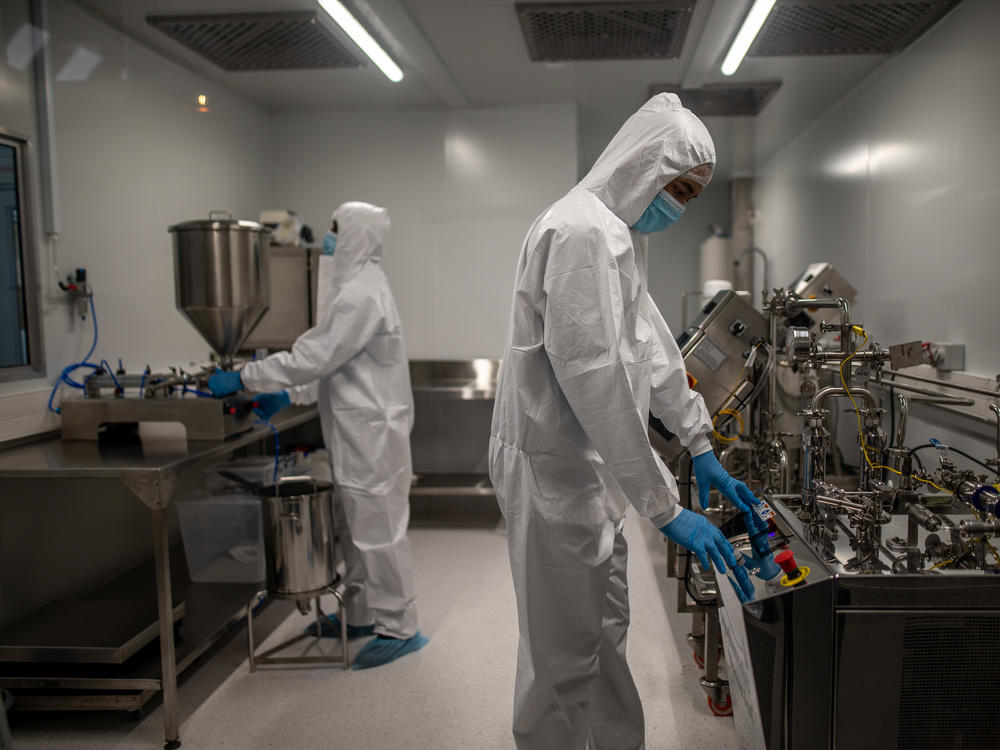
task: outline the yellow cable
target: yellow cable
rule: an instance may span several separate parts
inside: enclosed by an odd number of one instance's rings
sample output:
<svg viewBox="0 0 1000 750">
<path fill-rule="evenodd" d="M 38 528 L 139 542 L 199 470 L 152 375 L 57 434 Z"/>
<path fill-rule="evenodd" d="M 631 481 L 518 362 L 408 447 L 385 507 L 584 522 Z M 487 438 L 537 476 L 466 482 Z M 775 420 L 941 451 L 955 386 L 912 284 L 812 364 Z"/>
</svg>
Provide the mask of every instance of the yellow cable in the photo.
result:
<svg viewBox="0 0 1000 750">
<path fill-rule="evenodd" d="M 851 402 L 856 414 L 862 452 L 866 462 L 873 471 L 880 470 L 886 470 L 903 477 L 903 473 L 891 467 L 880 465 L 875 465 L 871 460 L 868 454 L 864 436 L 862 423 L 858 406 L 847 384 L 843 369 L 850 361 L 869 341 L 868 335 L 861 326 L 852 326 L 852 331 L 864 337 L 864 341 L 846 358 L 842 361 L 839 370 L 840 377 L 843 387 Z M 950 494 L 948 490 L 931 481 L 911 474 L 911 478 L 932 486 L 942 492 Z"/>
<path fill-rule="evenodd" d="M 731 409 L 722 409 L 713 418 L 713 428 L 719 416 L 727 414 L 731 415 L 737 420 L 739 427 L 739 433 L 734 437 L 722 436 L 717 430 L 713 430 L 715 437 L 720 441 L 724 443 L 729 443 L 736 442 L 743 435 L 744 429 L 744 421 L 741 415 L 738 411 Z"/>
<path fill-rule="evenodd" d="M 947 560 L 936 564 L 930 567 L 929 570 L 934 570 L 945 565 L 946 565 L 950 564 L 954 562 L 954 560 Z"/>
</svg>

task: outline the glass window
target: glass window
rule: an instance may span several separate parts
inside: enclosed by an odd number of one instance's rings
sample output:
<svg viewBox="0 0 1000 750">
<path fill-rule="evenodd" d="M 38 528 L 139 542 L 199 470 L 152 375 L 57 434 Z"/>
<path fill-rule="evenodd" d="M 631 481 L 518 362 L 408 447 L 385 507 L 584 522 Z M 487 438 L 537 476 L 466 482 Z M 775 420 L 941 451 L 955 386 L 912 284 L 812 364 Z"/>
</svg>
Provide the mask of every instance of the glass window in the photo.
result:
<svg viewBox="0 0 1000 750">
<path fill-rule="evenodd" d="M 32 353 L 29 348 L 28 313 L 24 265 L 23 210 L 23 195 L 21 175 L 23 168 L 23 144 L 0 137 L 0 369 L 30 365 Z"/>
</svg>

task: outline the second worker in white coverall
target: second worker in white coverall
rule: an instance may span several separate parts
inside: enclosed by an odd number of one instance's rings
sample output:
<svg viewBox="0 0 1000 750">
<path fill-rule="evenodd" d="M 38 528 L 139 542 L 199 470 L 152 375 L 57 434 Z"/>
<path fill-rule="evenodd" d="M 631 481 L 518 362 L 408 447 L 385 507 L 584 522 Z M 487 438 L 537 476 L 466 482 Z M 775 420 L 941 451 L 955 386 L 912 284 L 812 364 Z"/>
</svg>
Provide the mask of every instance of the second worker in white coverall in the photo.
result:
<svg viewBox="0 0 1000 750">
<path fill-rule="evenodd" d="M 389 284 L 379 264 L 391 229 L 387 210 L 364 202 L 346 202 L 333 212 L 331 230 L 324 239 L 324 256 L 320 260 L 317 324 L 297 338 L 292 348 L 246 364 L 240 372 L 218 372 L 208 382 L 216 397 L 244 388 L 253 391 L 271 391 L 256 398 L 261 416 L 267 419 L 288 403 L 318 403 L 325 444 L 330 454 L 336 485 L 336 501 L 347 525 L 341 534 L 345 566 L 348 624 L 331 618 L 335 636 L 346 625 L 350 638 L 375 634 L 354 658 L 354 669 L 379 666 L 421 648 L 428 642 L 418 630 L 411 555 L 407 534 L 412 467 L 409 438 L 413 420 L 413 399 L 401 322 Z"/>
</svg>

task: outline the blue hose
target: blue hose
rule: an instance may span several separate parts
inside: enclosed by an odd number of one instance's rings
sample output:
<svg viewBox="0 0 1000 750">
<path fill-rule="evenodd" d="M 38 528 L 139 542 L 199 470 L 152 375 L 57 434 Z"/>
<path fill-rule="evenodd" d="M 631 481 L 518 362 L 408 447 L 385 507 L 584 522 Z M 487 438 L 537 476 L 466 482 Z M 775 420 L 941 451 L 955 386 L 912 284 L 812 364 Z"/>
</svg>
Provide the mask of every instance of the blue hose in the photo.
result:
<svg viewBox="0 0 1000 750">
<path fill-rule="evenodd" d="M 189 388 L 185 385 L 182 390 L 183 393 L 192 393 L 199 397 L 208 398 L 214 398 L 214 395 L 212 393 L 192 388 Z"/>
<path fill-rule="evenodd" d="M 276 485 L 279 471 L 279 467 L 280 447 L 278 431 L 274 425 L 270 421 L 262 420 L 254 420 L 255 424 L 262 424 L 266 425 L 272 430 L 275 442 L 274 461 L 274 467 L 272 480 L 272 484 Z"/>
<path fill-rule="evenodd" d="M 94 333 L 92 345 L 83 359 L 79 362 L 69 365 L 61 371 L 60 375 L 53 387 L 48 400 L 47 410 L 58 414 L 62 412 L 60 407 L 53 407 L 53 401 L 60 384 L 65 384 L 71 387 L 82 390 L 85 388 L 85 383 L 80 383 L 74 380 L 69 375 L 78 369 L 88 368 L 96 372 L 100 367 L 88 361 L 96 349 L 99 332 L 93 295 L 89 297 Z"/>
</svg>

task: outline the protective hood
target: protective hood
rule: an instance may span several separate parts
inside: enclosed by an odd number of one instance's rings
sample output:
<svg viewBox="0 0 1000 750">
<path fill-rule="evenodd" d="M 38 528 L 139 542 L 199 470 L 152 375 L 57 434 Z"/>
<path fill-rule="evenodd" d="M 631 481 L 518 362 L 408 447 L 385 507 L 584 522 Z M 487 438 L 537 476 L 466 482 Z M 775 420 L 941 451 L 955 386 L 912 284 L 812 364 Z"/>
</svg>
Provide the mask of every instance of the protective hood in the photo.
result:
<svg viewBox="0 0 1000 750">
<path fill-rule="evenodd" d="M 336 251 L 333 257 L 333 283 L 339 286 L 345 281 L 354 277 L 368 263 L 380 263 L 384 247 L 388 240 L 391 226 L 388 211 L 384 208 L 363 202 L 347 202 L 338 207 L 331 216 L 338 226 Z"/>
<path fill-rule="evenodd" d="M 661 93 L 654 96 L 623 124 L 589 172 L 579 184 L 594 195 L 628 226 L 634 224 L 664 186 L 680 175 L 702 164 L 714 164 L 716 159 L 713 141 L 706 127 L 694 114 L 684 108 L 676 94 Z"/>
</svg>

